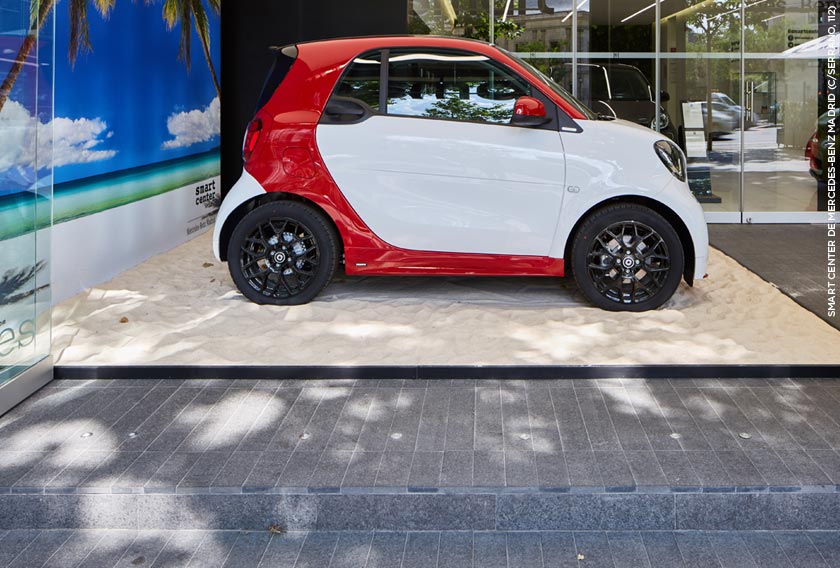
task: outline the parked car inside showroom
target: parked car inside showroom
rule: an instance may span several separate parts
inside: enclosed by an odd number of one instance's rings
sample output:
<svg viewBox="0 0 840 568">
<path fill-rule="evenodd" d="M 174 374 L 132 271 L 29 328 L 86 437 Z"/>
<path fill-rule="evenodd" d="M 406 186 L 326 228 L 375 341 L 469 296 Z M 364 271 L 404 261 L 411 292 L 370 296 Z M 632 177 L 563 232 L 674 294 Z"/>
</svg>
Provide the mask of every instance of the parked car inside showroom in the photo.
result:
<svg viewBox="0 0 840 568">
<path fill-rule="evenodd" d="M 809 174 L 821 184 L 827 183 L 828 175 L 827 168 L 826 169 L 829 141 L 827 134 L 828 130 L 829 114 L 830 113 L 826 112 L 818 118 L 813 134 L 811 135 L 805 145 L 805 158 L 809 160 Z"/>
<path fill-rule="evenodd" d="M 741 115 L 744 114 L 744 110 L 742 106 L 735 103 L 733 99 L 726 94 L 719 91 L 713 91 L 711 94 L 712 101 L 715 103 L 719 103 L 729 112 L 735 116 L 740 125 Z M 747 130 L 755 125 L 755 118 L 754 113 L 750 112 L 745 114 L 744 125 L 745 130 Z"/>
<path fill-rule="evenodd" d="M 582 102 L 596 113 L 623 119 L 656 129 L 657 114 L 653 88 L 641 70 L 632 65 L 611 63 L 577 64 L 578 96 Z M 571 62 L 551 68 L 550 76 L 570 92 L 573 79 Z M 672 140 L 678 140 L 677 130 L 664 106 L 660 105 L 658 114 L 659 130 Z M 663 90 L 660 94 L 660 102 L 665 103 L 670 100 L 670 95 Z"/>
<path fill-rule="evenodd" d="M 705 274 L 709 239 L 702 209 L 686 184 L 686 159 L 677 145 L 662 135 L 623 120 L 604 121 L 540 71 L 501 48 L 473 40 L 426 37 L 371 37 L 304 43 L 276 49 L 276 59 L 244 141 L 244 173 L 222 203 L 215 226 L 214 249 L 217 258 L 227 261 L 234 283 L 250 301 L 289 306 L 309 302 L 324 289 L 341 263 L 348 275 L 412 275 L 563 276 L 571 272 L 587 300 L 606 310 L 645 311 L 665 304 L 683 279 L 690 285 Z"/>
<path fill-rule="evenodd" d="M 817 211 L 829 211 L 828 188 L 830 163 L 828 158 L 831 152 L 829 148 L 834 143 L 828 137 L 830 116 L 827 112 L 817 118 L 814 132 L 808 139 L 805 145 L 804 157 L 809 161 L 809 173 L 817 182 Z"/>
<path fill-rule="evenodd" d="M 712 122 L 709 128 L 712 138 L 719 138 L 739 130 L 740 126 L 740 117 L 732 109 L 721 103 L 712 102 Z M 702 114 L 705 128 L 708 120 L 708 103 L 702 100 L 701 104 Z"/>
</svg>

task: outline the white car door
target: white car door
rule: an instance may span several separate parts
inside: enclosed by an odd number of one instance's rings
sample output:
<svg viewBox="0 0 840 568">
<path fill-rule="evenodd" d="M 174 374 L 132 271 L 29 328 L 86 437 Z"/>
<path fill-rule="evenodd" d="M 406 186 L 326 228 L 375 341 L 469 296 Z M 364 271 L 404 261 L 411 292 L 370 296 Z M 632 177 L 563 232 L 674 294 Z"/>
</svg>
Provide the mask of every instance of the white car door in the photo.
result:
<svg viewBox="0 0 840 568">
<path fill-rule="evenodd" d="M 530 85 L 486 57 L 462 52 L 412 50 L 390 50 L 388 96 L 371 97 L 373 83 L 378 85 L 379 62 L 368 56 L 355 60 L 333 96 L 348 114 L 341 112 L 328 122 L 322 121 L 317 130 L 318 147 L 328 169 L 344 196 L 372 231 L 387 243 L 403 249 L 464 253 L 547 256 L 556 230 L 563 197 L 565 167 L 562 143 L 554 121 L 547 127 L 530 128 L 509 125 L 516 97 L 532 94 Z M 365 115 L 359 116 L 359 100 L 367 103 Z M 556 112 L 552 104 L 547 112 Z"/>
</svg>

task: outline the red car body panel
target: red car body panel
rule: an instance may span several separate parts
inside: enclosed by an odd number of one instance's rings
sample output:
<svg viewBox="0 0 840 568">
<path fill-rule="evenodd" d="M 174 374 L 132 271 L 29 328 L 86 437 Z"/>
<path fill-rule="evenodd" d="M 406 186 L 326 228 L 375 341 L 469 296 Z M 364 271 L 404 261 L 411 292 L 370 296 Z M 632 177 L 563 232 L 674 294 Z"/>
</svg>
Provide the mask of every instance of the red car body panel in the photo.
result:
<svg viewBox="0 0 840 568">
<path fill-rule="evenodd" d="M 818 160 L 819 149 L 819 143 L 818 132 L 816 131 L 809 138 L 805 148 L 805 158 L 809 160 L 809 167 L 812 173 L 815 172 L 821 171 L 822 167 Z"/>
<path fill-rule="evenodd" d="M 344 69 L 357 56 L 370 50 L 407 47 L 460 49 L 484 55 L 504 64 L 522 76 L 531 79 L 531 72 L 503 52 L 485 43 L 448 38 L 408 37 L 377 37 L 346 39 L 297 45 L 298 55 L 280 87 L 254 117 L 262 123 L 259 137 L 245 163 L 245 168 L 268 193 L 289 193 L 310 201 L 323 209 L 334 222 L 343 242 L 346 273 L 396 275 L 428 273 L 438 275 L 510 275 L 563 276 L 565 272 L 563 259 L 533 256 L 515 256 L 406 250 L 390 245 L 375 235 L 346 200 L 327 169 L 317 147 L 315 132 L 322 113 Z M 579 111 L 538 81 L 530 80 L 531 84 L 571 117 L 578 120 L 586 119 Z"/>
</svg>

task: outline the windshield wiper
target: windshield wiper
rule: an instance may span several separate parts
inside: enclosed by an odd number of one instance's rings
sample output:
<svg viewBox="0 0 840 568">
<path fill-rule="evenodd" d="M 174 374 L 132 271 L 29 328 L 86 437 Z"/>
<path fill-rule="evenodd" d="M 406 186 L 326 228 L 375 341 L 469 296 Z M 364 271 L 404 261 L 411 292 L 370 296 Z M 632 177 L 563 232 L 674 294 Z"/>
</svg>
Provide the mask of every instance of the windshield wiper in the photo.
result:
<svg viewBox="0 0 840 568">
<path fill-rule="evenodd" d="M 611 121 L 616 119 L 616 117 L 612 115 L 608 115 L 601 113 L 597 113 L 597 118 L 598 120 Z"/>
</svg>

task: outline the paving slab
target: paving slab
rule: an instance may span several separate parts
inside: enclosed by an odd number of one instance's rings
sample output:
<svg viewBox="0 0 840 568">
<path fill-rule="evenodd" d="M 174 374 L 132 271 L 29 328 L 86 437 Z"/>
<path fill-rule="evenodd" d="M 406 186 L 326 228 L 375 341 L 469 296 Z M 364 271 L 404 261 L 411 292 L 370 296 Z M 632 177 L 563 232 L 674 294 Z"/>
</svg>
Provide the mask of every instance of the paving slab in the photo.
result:
<svg viewBox="0 0 840 568">
<path fill-rule="evenodd" d="M 0 530 L 260 530 L 282 521 L 287 530 L 352 531 L 603 531 L 793 531 L 840 530 L 840 441 L 827 431 L 840 428 L 834 413 L 840 400 L 840 380 L 708 379 L 686 380 L 650 379 L 511 381 L 460 379 L 441 381 L 384 380 L 260 381 L 64 381 L 47 387 L 0 419 Z M 656 542 L 664 554 L 673 549 L 667 539 Z M 639 542 L 624 539 L 617 543 L 629 550 Z M 131 433 L 152 438 L 129 443 Z M 673 542 L 678 550 L 696 543 Z M 730 543 L 734 551 L 749 547 Z"/>
<path fill-rule="evenodd" d="M 290 532 L 281 534 L 262 531 L 99 531 L 43 531 L 33 535 L 13 535 L 30 546 L 16 545 L 11 566 L 39 567 L 66 566 L 99 566 L 107 568 L 126 566 L 180 567 L 187 566 L 263 566 L 275 568 L 407 568 L 414 567 L 539 568 L 622 567 L 721 568 L 731 567 L 832 568 L 836 565 L 836 551 L 840 545 L 840 533 L 796 531 L 687 533 L 678 531 L 630 532 L 596 531 L 557 532 L 545 531 L 508 532 L 486 531 L 414 531 Z M 32 545 L 43 542 L 44 549 Z"/>
</svg>

